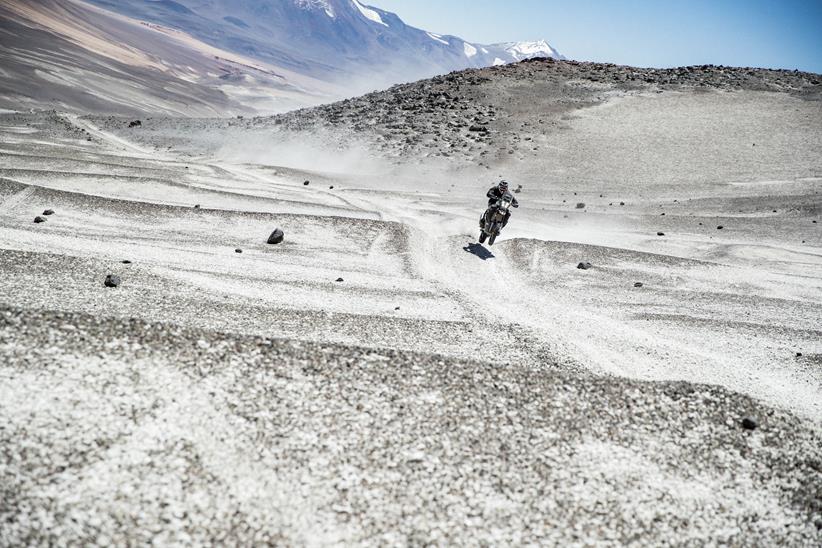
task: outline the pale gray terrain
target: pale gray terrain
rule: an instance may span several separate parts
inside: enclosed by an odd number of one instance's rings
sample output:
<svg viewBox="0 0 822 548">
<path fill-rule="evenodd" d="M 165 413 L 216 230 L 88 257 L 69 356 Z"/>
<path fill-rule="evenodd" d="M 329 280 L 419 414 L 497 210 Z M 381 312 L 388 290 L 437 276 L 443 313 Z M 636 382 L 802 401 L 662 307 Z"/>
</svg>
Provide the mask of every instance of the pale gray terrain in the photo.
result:
<svg viewBox="0 0 822 548">
<path fill-rule="evenodd" d="M 56 112 L 0 113 L 0 545 L 99 544 L 344 544 L 771 545 L 816 546 L 822 539 L 822 208 L 822 105 L 817 74 L 709 67 L 664 71 L 560 62 L 539 61 L 442 77 L 327 106 L 271 118 L 213 119 L 142 118 L 86 117 Z M 475 243 L 486 190 L 501 176 L 510 180 L 522 205 L 493 248 Z M 277 226 L 286 233 L 284 244 L 265 244 Z M 108 274 L 121 276 L 119 288 L 103 286 Z"/>
</svg>

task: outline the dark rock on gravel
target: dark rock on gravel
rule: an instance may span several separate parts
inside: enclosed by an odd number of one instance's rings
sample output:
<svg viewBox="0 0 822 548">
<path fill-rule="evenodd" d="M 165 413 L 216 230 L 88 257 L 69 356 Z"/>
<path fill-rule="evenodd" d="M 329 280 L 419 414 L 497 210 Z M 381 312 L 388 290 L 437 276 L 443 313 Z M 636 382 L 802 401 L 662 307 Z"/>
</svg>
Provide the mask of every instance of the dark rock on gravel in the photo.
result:
<svg viewBox="0 0 822 548">
<path fill-rule="evenodd" d="M 268 244 L 274 245 L 282 243 L 284 240 L 284 232 L 279 228 L 274 230 L 270 236 L 267 241 Z"/>
<path fill-rule="evenodd" d="M 584 209 L 586 206 L 586 204 L 584 203 L 577 203 L 576 205 L 576 209 Z"/>
<path fill-rule="evenodd" d="M 657 232 L 657 236 L 665 236 L 665 233 L 663 232 Z"/>
<path fill-rule="evenodd" d="M 139 120 L 133 120 L 135 121 L 131 121 L 128 126 L 130 128 L 140 127 L 142 126 L 142 122 Z"/>
<path fill-rule="evenodd" d="M 586 270 L 590 269 L 594 266 L 589 262 L 581 262 L 577 265 L 577 269 Z"/>
<path fill-rule="evenodd" d="M 104 286 L 111 288 L 115 288 L 121 285 L 121 278 L 116 275 L 109 274 L 106 278 L 104 282 Z"/>
<path fill-rule="evenodd" d="M 36 216 L 33 222 L 38 224 L 46 222 L 46 220 L 45 218 L 41 216 Z"/>
<path fill-rule="evenodd" d="M 339 283 L 344 282 L 344 279 L 340 277 L 341 278 L 336 279 L 336 282 Z"/>
<path fill-rule="evenodd" d="M 308 186 L 310 183 L 311 182 L 307 180 L 305 181 L 304 181 L 303 185 L 306 186 Z"/>
<path fill-rule="evenodd" d="M 636 282 L 634 285 L 635 288 L 640 288 L 644 287 L 644 284 L 641 282 Z"/>
<path fill-rule="evenodd" d="M 759 425 L 757 420 L 753 417 L 748 416 L 743 418 L 742 423 L 743 428 L 747 430 L 752 430 L 757 429 Z"/>
<path fill-rule="evenodd" d="M 46 209 L 42 214 L 42 215 L 49 216 L 54 214 L 55 213 L 54 210 L 50 209 Z"/>
<path fill-rule="evenodd" d="M 723 230 L 724 228 L 724 226 L 720 225 L 721 226 L 717 226 L 717 230 Z"/>
<path fill-rule="evenodd" d="M 235 253 L 240 254 L 244 253 L 243 252 L 243 250 L 239 248 L 237 248 L 236 250 L 235 248 Z"/>
</svg>

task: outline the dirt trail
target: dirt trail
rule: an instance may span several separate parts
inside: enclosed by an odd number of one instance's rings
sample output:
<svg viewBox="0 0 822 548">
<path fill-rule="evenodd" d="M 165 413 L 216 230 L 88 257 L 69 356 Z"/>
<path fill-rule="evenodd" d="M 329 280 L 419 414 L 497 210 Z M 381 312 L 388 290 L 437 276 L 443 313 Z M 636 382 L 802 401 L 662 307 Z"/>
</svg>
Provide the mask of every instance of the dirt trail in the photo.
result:
<svg viewBox="0 0 822 548">
<path fill-rule="evenodd" d="M 201 173 L 219 173 L 221 177 L 201 177 L 186 183 L 193 189 L 224 192 L 229 189 L 273 202 L 286 198 L 326 210 L 334 216 L 373 219 L 397 223 L 409 229 L 408 249 L 400 253 L 421 282 L 454 307 L 453 319 L 483 326 L 483 333 L 509 332 L 521 351 L 575 370 L 646 380 L 682 380 L 715 383 L 765 400 L 816 419 L 821 416 L 819 381 L 811 371 L 794 369 L 779 362 L 766 345 L 753 347 L 726 335 L 686 336 L 669 323 L 632 320 L 630 306 L 638 310 L 656 310 L 656 292 L 632 305 L 634 294 L 624 292 L 622 282 L 606 281 L 601 274 L 589 274 L 587 279 L 598 285 L 585 291 L 586 278 L 575 278 L 575 262 L 558 263 L 557 252 L 561 249 L 574 249 L 575 244 L 534 240 L 543 244 L 527 251 L 527 257 L 512 257 L 519 244 L 517 222 L 525 225 L 527 234 L 547 234 L 556 228 L 525 212 L 519 212 L 497 245 L 482 247 L 474 243 L 478 213 L 459 199 L 448 199 L 436 192 L 410 193 L 400 188 L 394 191 L 359 188 L 328 190 L 319 184 L 294 185 L 294 171 L 288 178 L 277 168 L 208 160 L 186 162 Z M 96 127 L 91 121 L 70 117 L 73 122 L 129 157 L 147 159 L 150 151 Z M 691 297 L 698 288 L 665 262 L 672 258 L 663 254 L 644 265 L 629 268 L 665 279 L 675 277 Z M 621 263 L 613 257 L 628 251 L 596 246 L 578 252 L 600 254 L 605 267 L 617 268 Z M 366 252 L 374 261 L 381 260 L 385 243 L 378 237 Z M 701 308 L 684 305 L 679 313 L 685 318 L 705 313 Z M 180 165 L 178 159 L 166 154 L 159 159 L 165 165 Z M 778 278 L 768 286 L 782 292 Z M 721 318 L 718 327 L 726 331 L 730 324 Z M 705 263 L 708 273 L 720 267 Z M 604 233 L 606 242 L 619 236 Z M 716 274 L 706 273 L 703 278 L 716 278 Z M 411 309 L 424 317 L 426 311 Z"/>
</svg>

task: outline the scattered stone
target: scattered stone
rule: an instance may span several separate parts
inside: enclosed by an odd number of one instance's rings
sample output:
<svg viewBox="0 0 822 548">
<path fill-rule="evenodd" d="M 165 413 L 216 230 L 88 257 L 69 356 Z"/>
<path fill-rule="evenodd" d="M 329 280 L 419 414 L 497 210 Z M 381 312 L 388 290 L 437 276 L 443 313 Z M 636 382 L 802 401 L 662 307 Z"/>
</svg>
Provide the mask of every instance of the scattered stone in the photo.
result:
<svg viewBox="0 0 822 548">
<path fill-rule="evenodd" d="M 717 230 L 721 230 L 724 229 L 724 226 L 720 225 L 718 227 L 717 225 Z"/>
<path fill-rule="evenodd" d="M 239 248 L 237 248 L 236 250 L 235 248 L 235 253 L 239 254 L 243 253 L 243 250 Z"/>
<path fill-rule="evenodd" d="M 109 274 L 106 278 L 104 282 L 105 287 L 114 288 L 118 287 L 121 283 L 121 278 L 115 275 Z"/>
<path fill-rule="evenodd" d="M 576 205 L 576 209 L 584 209 L 585 207 L 585 203 L 577 203 Z"/>
<path fill-rule="evenodd" d="M 201 208 L 200 204 L 196 204 L 195 206 L 194 204 L 194 209 L 199 209 Z"/>
<path fill-rule="evenodd" d="M 400 308 L 398 305 L 396 308 L 395 306 L 395 311 L 399 311 L 400 309 Z"/>
<path fill-rule="evenodd" d="M 338 283 L 340 283 L 344 282 L 344 279 L 340 277 L 341 278 L 336 279 L 337 284 Z"/>
<path fill-rule="evenodd" d="M 272 233 L 268 239 L 266 243 L 274 245 L 282 243 L 284 240 L 284 233 L 281 229 L 277 228 Z"/>
<path fill-rule="evenodd" d="M 796 355 L 796 357 L 802 357 L 803 355 L 803 353 L 799 352 L 797 352 Z"/>
<path fill-rule="evenodd" d="M 46 222 L 46 218 L 45 218 L 41 216 L 36 216 L 33 222 L 38 224 Z"/>
<path fill-rule="evenodd" d="M 756 429 L 759 425 L 757 420 L 753 417 L 747 416 L 742 419 L 742 425 L 744 429 L 748 430 L 752 430 Z"/>
<path fill-rule="evenodd" d="M 657 232 L 657 236 L 665 236 L 665 233 L 663 232 Z"/>
<path fill-rule="evenodd" d="M 311 182 L 307 180 L 303 182 L 304 186 L 308 186 L 310 183 Z"/>
<path fill-rule="evenodd" d="M 49 216 L 54 215 L 54 210 L 50 209 L 45 209 L 47 210 L 43 211 L 42 215 Z"/>
<path fill-rule="evenodd" d="M 625 202 L 620 202 L 620 206 L 624 206 L 626 205 Z"/>
<path fill-rule="evenodd" d="M 142 122 L 139 120 L 133 120 L 135 121 L 131 121 L 128 126 L 130 128 L 140 127 L 142 126 Z"/>
<path fill-rule="evenodd" d="M 128 260 L 123 260 L 122 259 L 121 264 L 127 264 L 125 265 L 132 264 L 132 261 Z"/>
<path fill-rule="evenodd" d="M 644 284 L 641 282 L 636 282 L 634 285 L 635 288 L 640 288 L 644 287 Z"/>
<path fill-rule="evenodd" d="M 586 270 L 590 269 L 594 266 L 591 263 L 587 262 L 581 262 L 577 265 L 577 269 Z"/>
<path fill-rule="evenodd" d="M 334 188 L 334 186 L 332 185 L 328 187 L 330 188 L 328 189 L 333 190 Z"/>
</svg>

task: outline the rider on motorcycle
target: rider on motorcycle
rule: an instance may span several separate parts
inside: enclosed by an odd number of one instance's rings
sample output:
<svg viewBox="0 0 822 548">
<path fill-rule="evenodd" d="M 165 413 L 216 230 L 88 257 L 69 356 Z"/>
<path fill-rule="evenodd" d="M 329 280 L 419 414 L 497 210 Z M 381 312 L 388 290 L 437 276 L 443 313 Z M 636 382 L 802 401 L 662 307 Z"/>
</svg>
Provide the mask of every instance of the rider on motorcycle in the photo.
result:
<svg viewBox="0 0 822 548">
<path fill-rule="evenodd" d="M 508 192 L 508 182 L 502 179 L 499 184 L 491 188 L 487 193 L 487 197 L 489 198 L 488 205 L 489 209 Z M 509 221 L 511 212 L 507 210 L 502 226 L 505 227 Z M 483 228 L 486 217 L 489 211 L 487 210 L 482 216 L 480 222 L 480 228 Z M 519 207 L 518 201 L 512 196 L 512 207 L 517 208 Z"/>
</svg>

